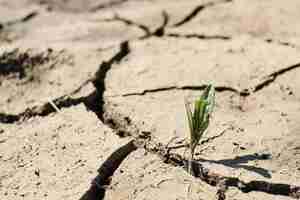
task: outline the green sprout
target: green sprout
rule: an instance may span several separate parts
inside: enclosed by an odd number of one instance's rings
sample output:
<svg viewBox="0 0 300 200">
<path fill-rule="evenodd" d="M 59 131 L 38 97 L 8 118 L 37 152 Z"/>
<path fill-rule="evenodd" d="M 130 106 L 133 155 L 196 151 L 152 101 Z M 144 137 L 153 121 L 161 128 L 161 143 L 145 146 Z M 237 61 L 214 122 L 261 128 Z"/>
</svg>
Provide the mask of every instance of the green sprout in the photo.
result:
<svg viewBox="0 0 300 200">
<path fill-rule="evenodd" d="M 194 157 L 195 149 L 208 126 L 209 124 L 211 114 L 213 110 L 215 98 L 215 90 L 213 85 L 209 84 L 205 89 L 201 96 L 194 102 L 194 108 L 192 109 L 192 105 L 187 101 L 185 101 L 185 107 L 186 109 L 190 132 L 190 143 L 189 147 L 190 147 L 189 172 L 190 173 L 191 173 L 192 167 L 192 162 Z M 190 111 L 194 110 L 194 112 Z"/>
</svg>

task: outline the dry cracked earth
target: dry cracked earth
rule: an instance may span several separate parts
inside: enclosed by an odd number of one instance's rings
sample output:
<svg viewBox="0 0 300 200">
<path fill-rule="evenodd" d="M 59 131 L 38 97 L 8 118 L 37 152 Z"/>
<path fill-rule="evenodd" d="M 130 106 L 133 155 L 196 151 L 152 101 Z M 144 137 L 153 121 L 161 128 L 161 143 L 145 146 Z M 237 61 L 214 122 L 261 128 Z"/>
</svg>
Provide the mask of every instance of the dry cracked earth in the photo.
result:
<svg viewBox="0 0 300 200">
<path fill-rule="evenodd" d="M 187 1 L 147 0 L 64 0 L 0 0 L 0 199 L 28 200 L 37 199 L 78 199 L 82 200 L 111 199 L 193 199 L 278 200 L 300 199 L 300 2 L 275 0 L 191 0 Z M 216 90 L 216 108 L 209 128 L 198 148 L 193 166 L 194 175 L 187 174 L 185 150 L 188 142 L 188 131 L 183 98 L 199 95 L 208 83 L 214 83 Z"/>
</svg>

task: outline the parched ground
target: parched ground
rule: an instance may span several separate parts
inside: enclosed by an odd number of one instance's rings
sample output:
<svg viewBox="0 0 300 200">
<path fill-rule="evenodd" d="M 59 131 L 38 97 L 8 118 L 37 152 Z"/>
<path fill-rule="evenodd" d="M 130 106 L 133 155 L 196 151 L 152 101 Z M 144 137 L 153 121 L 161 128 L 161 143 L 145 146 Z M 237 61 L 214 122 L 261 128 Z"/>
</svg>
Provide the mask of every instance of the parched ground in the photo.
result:
<svg viewBox="0 0 300 200">
<path fill-rule="evenodd" d="M 67 199 L 93 200 L 100 199 L 194 199 L 279 200 L 300 198 L 300 2 L 295 0 L 286 2 L 281 0 L 181 0 L 177 1 L 157 0 L 66 0 L 0 0 L 0 199 L 14 200 L 23 199 Z M 198 96 L 209 82 L 216 86 L 216 106 L 210 126 L 197 150 L 195 166 L 199 171 L 192 176 L 186 172 L 185 150 L 188 142 L 188 130 L 184 107 L 184 98 Z M 91 193 L 95 187 L 98 193 Z"/>
</svg>

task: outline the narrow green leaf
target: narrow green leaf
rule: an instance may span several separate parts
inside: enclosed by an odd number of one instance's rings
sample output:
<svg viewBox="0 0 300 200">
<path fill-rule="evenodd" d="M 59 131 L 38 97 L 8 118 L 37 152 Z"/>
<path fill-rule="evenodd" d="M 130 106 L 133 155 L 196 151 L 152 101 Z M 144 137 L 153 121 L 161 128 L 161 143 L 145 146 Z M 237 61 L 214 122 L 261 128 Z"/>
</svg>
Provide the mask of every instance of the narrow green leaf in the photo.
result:
<svg viewBox="0 0 300 200">
<path fill-rule="evenodd" d="M 185 99 L 185 107 L 187 115 L 188 122 L 189 124 L 190 133 L 192 136 L 193 131 L 192 114 L 189 103 L 187 99 Z"/>
</svg>

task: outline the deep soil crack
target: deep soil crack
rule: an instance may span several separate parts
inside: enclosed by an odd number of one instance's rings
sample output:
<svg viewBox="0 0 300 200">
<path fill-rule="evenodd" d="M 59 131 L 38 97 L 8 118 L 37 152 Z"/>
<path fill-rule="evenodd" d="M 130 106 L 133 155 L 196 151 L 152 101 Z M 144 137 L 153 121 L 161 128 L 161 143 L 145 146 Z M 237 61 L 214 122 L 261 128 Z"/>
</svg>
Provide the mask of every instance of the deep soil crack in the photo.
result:
<svg viewBox="0 0 300 200">
<path fill-rule="evenodd" d="M 21 116 L 20 115 L 8 114 L 4 113 L 0 113 L 0 123 L 8 123 L 6 124 L 14 123 L 20 120 Z"/>
<path fill-rule="evenodd" d="M 120 165 L 122 162 L 129 154 L 137 149 L 137 145 L 136 145 L 134 140 L 131 140 L 130 142 L 122 146 L 112 153 L 104 162 L 100 167 L 98 170 L 98 174 L 94 179 L 91 184 L 90 188 L 86 191 L 80 199 L 81 200 L 99 200 L 104 198 L 105 194 L 105 186 L 109 185 L 112 177 L 114 173 Z"/>
<path fill-rule="evenodd" d="M 98 108 L 96 109 L 97 111 L 96 113 L 98 117 L 101 121 L 103 121 L 104 107 L 104 99 L 103 95 L 105 91 L 105 80 L 107 73 L 111 68 L 112 64 L 121 62 L 121 61 L 124 57 L 130 53 L 129 44 L 128 40 L 120 44 L 120 51 L 108 61 L 104 61 L 100 66 L 97 72 L 93 81 L 94 87 L 95 85 L 97 95 L 97 99 L 95 99 L 95 104 L 96 104 Z"/>
<path fill-rule="evenodd" d="M 100 120 L 103 120 L 103 112 L 104 114 L 103 107 L 104 105 L 103 94 L 105 90 L 105 78 L 107 73 L 111 68 L 113 63 L 118 63 L 130 52 L 129 45 L 128 41 L 124 41 L 126 42 L 121 43 L 119 52 L 115 55 L 109 60 L 104 62 L 100 65 L 98 70 L 96 73 L 95 77 L 86 81 L 80 86 L 69 94 L 59 97 L 53 100 L 52 101 L 58 109 L 74 106 L 83 103 L 87 108 L 95 113 Z M 46 116 L 56 111 L 54 107 L 52 106 L 50 102 L 48 102 L 40 106 L 36 106 L 31 108 L 28 108 L 24 111 L 20 113 L 15 115 L 11 114 L 0 113 L 0 123 L 14 123 L 21 120 L 25 120 L 32 117 L 37 116 Z M 96 89 L 88 95 L 83 97 L 75 98 L 69 97 L 80 91 L 84 85 L 91 81 L 93 83 Z"/>
</svg>

